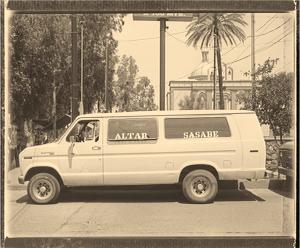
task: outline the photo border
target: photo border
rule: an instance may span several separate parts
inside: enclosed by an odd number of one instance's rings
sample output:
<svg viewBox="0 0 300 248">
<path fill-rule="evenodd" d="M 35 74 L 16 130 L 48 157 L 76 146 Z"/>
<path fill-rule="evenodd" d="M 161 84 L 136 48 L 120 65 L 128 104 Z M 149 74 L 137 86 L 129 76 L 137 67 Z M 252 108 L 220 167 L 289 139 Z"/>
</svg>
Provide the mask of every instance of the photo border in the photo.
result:
<svg viewBox="0 0 300 248">
<path fill-rule="evenodd" d="M 4 57 L 5 53 L 4 40 L 4 11 L 11 10 L 18 14 L 72 14 L 95 13 L 103 14 L 112 13 L 148 13 L 152 12 L 163 13 L 179 12 L 183 13 L 208 12 L 273 13 L 287 12 L 296 10 L 297 27 L 296 28 L 296 65 L 299 66 L 299 29 L 299 5 L 298 1 L 286 0 L 206 0 L 113 0 L 76 0 L 72 1 L 50 0 L 7 0 L 9 1 L 0 0 L 1 32 L 1 59 L 0 63 L 1 67 L 1 131 L 3 124 L 4 117 L 3 115 L 5 111 L 3 94 L 4 84 Z M 299 181 L 297 179 L 296 188 L 296 241 L 293 237 L 281 236 L 246 236 L 234 237 L 230 236 L 222 237 L 178 237 L 116 237 L 105 238 L 103 237 L 95 238 L 77 238 L 73 237 L 59 238 L 51 238 L 47 237 L 41 238 L 4 238 L 4 218 L 1 218 L 1 246 L 10 247 L 28 247 L 40 245 L 44 248 L 47 244 L 52 247 L 61 246 L 68 247 L 72 246 L 91 247 L 201 247 L 290 247 L 298 247 L 299 223 L 299 218 L 298 214 L 299 208 Z M 5 168 L 1 165 L 1 216 L 4 217 L 4 192 Z M 4 136 L 1 132 L 1 164 L 4 165 Z M 297 108 L 299 101 L 298 96 L 295 104 L 296 116 L 296 122 L 298 125 L 298 113 Z M 296 83 L 300 72 L 296 69 Z M 297 168 L 297 178 L 299 179 L 299 168 Z M 298 142 L 298 129 L 297 129 L 296 139 Z M 297 83 L 296 85 L 296 92 L 298 92 Z"/>
</svg>

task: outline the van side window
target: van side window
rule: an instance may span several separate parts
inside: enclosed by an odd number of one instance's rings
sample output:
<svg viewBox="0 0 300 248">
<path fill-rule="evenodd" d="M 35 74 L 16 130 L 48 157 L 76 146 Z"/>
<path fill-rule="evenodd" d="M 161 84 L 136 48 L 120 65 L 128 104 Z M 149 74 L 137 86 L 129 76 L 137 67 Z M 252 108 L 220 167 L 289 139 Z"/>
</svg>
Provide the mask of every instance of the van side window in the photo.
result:
<svg viewBox="0 0 300 248">
<path fill-rule="evenodd" d="M 181 139 L 202 138 L 209 138 L 226 137 L 230 137 L 231 134 L 227 120 L 225 117 L 201 117 L 197 118 L 165 118 L 165 138 L 170 139 L 183 138 Z"/>
<path fill-rule="evenodd" d="M 152 118 L 134 118 L 130 119 L 110 119 L 108 122 L 108 141 L 136 141 L 155 140 L 158 138 L 157 123 L 156 119 Z"/>
<path fill-rule="evenodd" d="M 81 120 L 83 121 L 79 121 L 73 128 L 68 135 L 66 139 L 66 141 L 70 142 L 70 137 L 73 136 L 74 136 L 75 140 L 75 142 L 97 142 L 99 139 L 99 121 L 97 120 Z"/>
</svg>

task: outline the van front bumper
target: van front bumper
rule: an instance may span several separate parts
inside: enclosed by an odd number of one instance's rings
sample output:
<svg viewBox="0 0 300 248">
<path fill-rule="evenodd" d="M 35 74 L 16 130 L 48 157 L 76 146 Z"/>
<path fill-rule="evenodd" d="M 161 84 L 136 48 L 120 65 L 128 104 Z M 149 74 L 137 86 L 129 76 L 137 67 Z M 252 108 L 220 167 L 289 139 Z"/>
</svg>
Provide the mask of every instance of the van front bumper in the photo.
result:
<svg viewBox="0 0 300 248">
<path fill-rule="evenodd" d="M 24 176 L 19 176 L 18 179 L 19 184 L 24 184 L 25 183 L 25 179 Z"/>
</svg>

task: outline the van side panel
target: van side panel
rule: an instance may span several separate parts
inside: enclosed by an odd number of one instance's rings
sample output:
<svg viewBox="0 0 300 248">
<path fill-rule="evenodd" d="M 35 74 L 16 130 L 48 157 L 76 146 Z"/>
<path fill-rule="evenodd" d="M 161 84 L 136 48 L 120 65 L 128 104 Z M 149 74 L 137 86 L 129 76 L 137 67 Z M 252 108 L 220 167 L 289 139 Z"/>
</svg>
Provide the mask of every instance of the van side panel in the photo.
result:
<svg viewBox="0 0 300 248">
<path fill-rule="evenodd" d="M 262 131 L 257 118 L 255 114 L 239 114 L 233 115 L 237 123 L 240 132 L 243 150 L 243 171 L 251 171 L 255 172 L 254 178 L 263 178 L 265 170 L 266 154 L 265 142 L 264 140 Z"/>
<path fill-rule="evenodd" d="M 104 122 L 103 160 L 104 164 L 104 185 L 127 185 L 150 184 L 164 184 L 177 183 L 181 172 L 185 166 L 196 164 L 202 164 L 214 166 L 218 172 L 242 171 L 242 148 L 238 129 L 234 120 L 231 115 L 226 117 L 230 128 L 231 133 L 231 137 L 199 138 L 165 138 L 165 118 L 184 118 L 184 116 L 152 117 L 158 120 L 159 132 L 157 140 L 149 141 L 137 141 L 107 142 L 107 133 L 108 123 L 107 118 Z M 201 114 L 193 117 L 196 118 L 201 117 Z"/>
<path fill-rule="evenodd" d="M 229 180 L 238 179 L 244 176 L 239 173 L 242 171 L 242 146 L 239 129 L 237 128 L 235 120 L 231 115 L 225 115 L 220 117 L 226 118 L 231 133 L 230 137 L 218 137 L 214 138 L 194 139 L 166 139 L 167 146 L 174 150 L 178 150 L 185 148 L 189 150 L 191 149 L 195 150 L 195 154 L 185 154 L 185 156 L 181 158 L 176 154 L 175 157 L 178 162 L 183 162 L 179 169 L 179 174 L 186 166 L 191 165 L 209 165 L 213 167 L 217 170 L 220 180 Z M 201 118 L 201 115 L 197 116 Z M 214 117 L 212 114 L 210 117 Z"/>
</svg>

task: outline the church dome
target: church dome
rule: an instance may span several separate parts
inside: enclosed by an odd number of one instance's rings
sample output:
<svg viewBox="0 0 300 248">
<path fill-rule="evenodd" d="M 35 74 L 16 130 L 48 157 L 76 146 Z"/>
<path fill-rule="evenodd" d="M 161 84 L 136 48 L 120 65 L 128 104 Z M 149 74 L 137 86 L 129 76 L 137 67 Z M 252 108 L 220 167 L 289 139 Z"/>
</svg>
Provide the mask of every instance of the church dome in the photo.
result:
<svg viewBox="0 0 300 248">
<path fill-rule="evenodd" d="M 197 69 L 193 71 L 189 77 L 189 79 L 204 80 L 209 80 L 210 71 L 214 70 L 213 69 L 213 66 L 211 62 L 209 62 L 208 55 L 208 51 L 202 51 L 202 62 L 200 65 Z"/>
<path fill-rule="evenodd" d="M 202 62 L 198 68 L 192 72 L 188 79 L 192 79 L 201 81 L 205 81 L 209 80 L 209 81 L 213 80 L 214 69 L 213 64 L 213 60 L 210 62 L 208 58 L 208 51 L 204 51 L 206 50 L 202 51 Z M 227 65 L 226 63 L 222 62 L 222 73 L 224 80 L 233 80 L 233 68 Z M 216 74 L 218 78 L 218 70 L 216 70 Z"/>
</svg>

